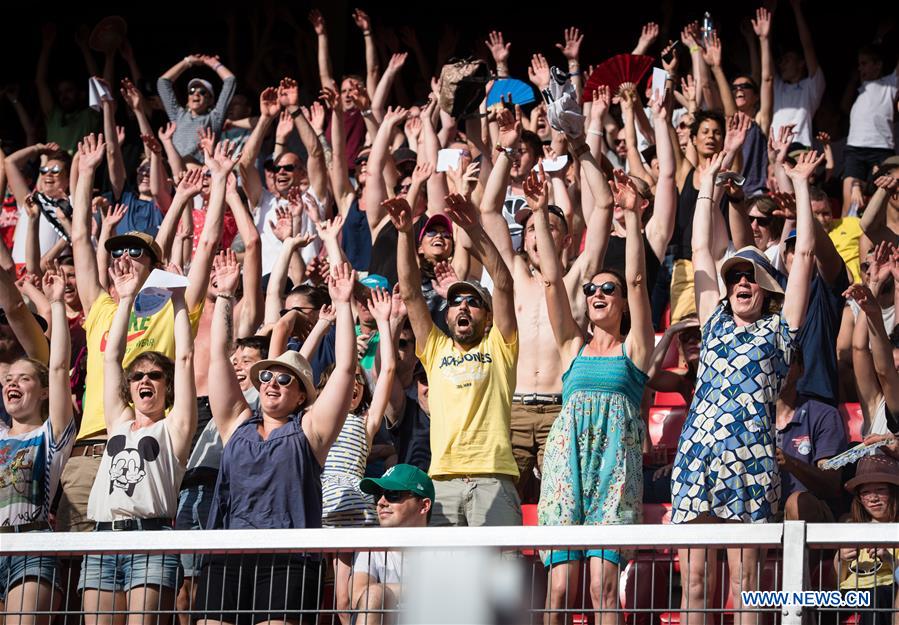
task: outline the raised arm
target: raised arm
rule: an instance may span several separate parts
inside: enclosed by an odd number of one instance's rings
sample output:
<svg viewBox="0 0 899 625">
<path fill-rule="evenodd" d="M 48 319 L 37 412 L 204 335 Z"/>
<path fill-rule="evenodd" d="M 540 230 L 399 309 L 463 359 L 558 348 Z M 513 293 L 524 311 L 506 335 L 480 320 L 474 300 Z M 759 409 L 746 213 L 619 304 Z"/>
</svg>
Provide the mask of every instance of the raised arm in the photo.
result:
<svg viewBox="0 0 899 625">
<path fill-rule="evenodd" d="M 581 44 L 583 40 L 583 35 L 579 29 L 575 27 L 565 28 L 564 35 L 564 43 L 556 43 L 556 48 L 560 50 L 567 60 L 568 73 L 570 74 L 572 83 L 579 103 L 581 102 L 583 91 L 583 80 L 579 62 L 579 52 Z"/>
<path fill-rule="evenodd" d="M 713 243 L 714 220 L 717 216 L 717 207 L 713 207 L 712 197 L 715 190 L 715 178 L 724 161 L 725 153 L 721 152 L 711 158 L 706 169 L 702 171 L 700 179 L 700 188 L 694 215 L 692 235 L 692 242 L 694 273 L 694 285 L 697 309 L 700 322 L 703 326 L 713 312 L 719 301 L 719 287 L 715 260 L 712 247 Z"/>
<path fill-rule="evenodd" d="M 504 78 L 509 76 L 508 61 L 511 43 L 505 43 L 502 32 L 493 30 L 489 33 L 485 44 L 489 50 L 496 66 L 496 74 L 498 78 Z"/>
<path fill-rule="evenodd" d="M 551 232 L 547 213 L 548 197 L 548 186 L 541 167 L 540 173 L 532 172 L 524 182 L 524 190 L 533 213 L 533 220 L 538 249 L 542 250 L 540 268 L 544 283 L 548 314 L 558 349 L 564 365 L 571 362 L 584 342 L 583 335 L 572 314 L 568 291 L 563 280 L 563 272 Z"/>
<path fill-rule="evenodd" d="M 349 172 L 346 157 L 346 145 L 343 110 L 340 97 L 335 90 L 328 88 L 323 88 L 321 97 L 328 105 L 331 110 L 331 127 L 332 156 L 329 171 L 331 185 L 338 211 L 341 215 L 346 215 L 356 195 L 349 178 Z"/>
<path fill-rule="evenodd" d="M 889 411 L 894 415 L 899 414 L 899 372 L 896 368 L 893 357 L 893 349 L 889 335 L 886 330 L 880 308 L 874 295 L 867 287 L 857 284 L 851 286 L 845 295 L 852 298 L 863 308 L 865 320 L 861 314 L 856 322 L 866 324 L 872 365 Z"/>
<path fill-rule="evenodd" d="M 576 260 L 566 275 L 567 290 L 570 298 L 579 297 L 577 289 L 581 288 L 584 280 L 588 280 L 599 271 L 603 263 L 608 244 L 612 226 L 614 203 L 608 181 L 584 141 L 583 137 L 568 137 L 572 154 L 577 159 L 593 200 L 594 206 L 585 216 L 587 223 L 587 236 L 583 252 Z"/>
<path fill-rule="evenodd" d="M 730 84 L 722 68 L 722 59 L 721 42 L 718 36 L 717 31 L 713 31 L 703 52 L 703 59 L 711 69 L 723 107 L 724 113 L 727 117 L 733 115 L 737 110 Z"/>
<path fill-rule="evenodd" d="M 783 312 L 790 328 L 800 328 L 804 321 L 807 308 L 810 283 L 815 262 L 815 234 L 814 225 L 815 219 L 812 213 L 808 189 L 808 179 L 823 158 L 813 151 L 800 155 L 794 168 L 787 165 L 787 173 L 791 179 L 796 193 L 797 213 L 797 236 L 794 256 L 785 294 Z"/>
<path fill-rule="evenodd" d="M 43 363 L 48 363 L 50 355 L 50 350 L 45 337 L 38 323 L 26 305 L 20 292 L 13 281 L 11 274 L 6 271 L 0 271 L 0 308 L 6 315 L 7 323 L 28 357 L 33 358 Z"/>
<path fill-rule="evenodd" d="M 270 274 L 266 293 L 264 325 L 275 324 L 281 316 L 280 312 L 283 306 L 288 267 L 291 257 L 297 252 L 298 248 L 307 244 L 310 240 L 308 235 L 302 236 L 291 236 L 284 239 L 277 259 Z"/>
<path fill-rule="evenodd" d="M 329 281 L 329 292 L 336 315 L 335 365 L 324 388 L 302 421 L 302 426 L 317 459 L 323 466 L 330 448 L 343 426 L 351 400 L 357 362 L 354 323 L 351 302 L 356 275 L 347 262 L 332 269 Z"/>
<path fill-rule="evenodd" d="M 817 73 L 819 67 L 811 32 L 807 23 L 801 7 L 801 0 L 789 0 L 794 13 L 798 34 L 802 47 L 808 75 L 812 76 Z"/>
<path fill-rule="evenodd" d="M 73 420 L 73 405 L 71 399 L 70 374 L 71 342 L 64 298 L 65 278 L 55 265 L 44 274 L 42 284 L 44 292 L 51 304 L 51 322 L 49 370 L 49 415 L 55 440 L 60 441 Z"/>
<path fill-rule="evenodd" d="M 508 225 L 502 214 L 502 208 L 509 182 L 512 163 L 512 153 L 520 147 L 521 123 L 515 120 L 514 114 L 508 110 L 502 110 L 497 117 L 500 129 L 499 144 L 502 148 L 494 164 L 486 185 L 480 206 L 482 225 L 493 241 L 507 267 L 511 270 L 515 256 Z"/>
<path fill-rule="evenodd" d="M 493 323 L 507 343 L 513 342 L 517 335 L 517 320 L 515 314 L 513 292 L 513 280 L 510 270 L 500 255 L 493 242 L 481 225 L 477 208 L 463 196 L 458 194 L 452 194 L 446 197 L 446 212 L 450 219 L 466 233 L 471 241 L 470 253 L 483 264 L 493 282 L 492 305 Z"/>
<path fill-rule="evenodd" d="M 181 74 L 189 68 L 202 62 L 198 55 L 189 55 L 168 69 L 157 81 L 157 89 L 164 108 L 170 120 L 175 121 L 177 118 L 182 108 L 176 97 L 172 84 Z"/>
<path fill-rule="evenodd" d="M 773 114 L 774 84 L 773 60 L 770 40 L 771 14 L 766 8 L 757 8 L 756 16 L 752 21 L 752 27 L 759 39 L 761 60 L 760 103 L 760 109 L 756 117 L 756 121 L 765 135 L 769 133 Z"/>
<path fill-rule="evenodd" d="M 92 304 L 103 291 L 99 278 L 96 258 L 91 240 L 91 206 L 93 183 L 95 171 L 105 154 L 103 134 L 97 136 L 89 135 L 79 144 L 79 177 L 73 202 L 72 243 L 77 289 L 85 315 L 89 314 Z"/>
<path fill-rule="evenodd" d="M 318 9 L 313 9 L 309 14 L 309 18 L 317 37 L 317 54 L 319 73 L 322 88 L 336 88 L 336 84 L 333 78 L 333 72 L 331 68 L 331 62 L 328 47 L 328 39 L 325 21 L 323 17 Z"/>
<path fill-rule="evenodd" d="M 385 200 L 384 204 L 393 224 L 398 232 L 397 269 L 401 295 L 406 307 L 415 338 L 417 352 L 420 353 L 424 348 L 433 325 L 431 315 L 421 290 L 421 278 L 412 226 L 412 210 L 407 201 L 401 198 Z"/>
<path fill-rule="evenodd" d="M 174 453 L 181 463 L 186 466 L 191 450 L 191 443 L 197 427 L 197 409 L 194 367 L 193 334 L 183 288 L 172 292 L 172 299 L 174 315 L 175 354 L 174 365 L 174 401 L 173 406 L 167 417 Z"/>
<path fill-rule="evenodd" d="M 236 338 L 243 338 L 254 334 L 262 319 L 264 296 L 261 285 L 261 242 L 259 233 L 253 222 L 252 217 L 237 190 L 236 176 L 233 172 L 228 178 L 226 190 L 226 202 L 234 217 L 237 229 L 245 248 L 243 260 L 241 308 L 237 325 Z"/>
<path fill-rule="evenodd" d="M 224 120 L 227 110 L 236 88 L 236 79 L 234 75 L 219 59 L 218 55 L 201 55 L 201 61 L 216 73 L 222 83 L 216 102 L 214 109 L 215 117 L 219 120 Z"/>
<path fill-rule="evenodd" d="M 377 87 L 380 70 L 375 42 L 372 33 L 371 21 L 366 12 L 358 8 L 353 11 L 353 19 L 362 32 L 364 38 L 366 70 L 366 87 L 369 93 L 374 94 Z"/>
<path fill-rule="evenodd" d="M 395 128 L 404 121 L 407 115 L 407 110 L 399 107 L 395 109 L 389 107 L 375 138 L 369 157 L 367 170 L 370 174 L 366 179 L 363 195 L 368 224 L 373 240 L 387 218 L 385 209 L 381 204 L 387 197 L 387 189 L 382 171 L 385 166 L 385 161 L 389 159 L 389 143 Z"/>
<path fill-rule="evenodd" d="M 655 41 L 659 34 L 659 25 L 654 22 L 650 22 L 643 25 L 638 42 L 631 54 L 636 55 L 641 55 L 646 54 L 650 47 Z"/>
<path fill-rule="evenodd" d="M 133 411 L 122 398 L 121 389 L 125 383 L 122 362 L 125 354 L 128 325 L 134 301 L 140 289 L 142 281 L 134 261 L 126 255 L 112 262 L 112 277 L 119 299 L 118 306 L 110 325 L 104 356 L 104 378 L 103 389 L 105 422 L 107 431 L 112 431 L 122 422 L 132 419 L 134 415 Z"/>
<path fill-rule="evenodd" d="M 126 179 L 126 173 L 115 121 L 115 100 L 104 100 L 102 104 L 103 116 L 103 129 L 106 140 L 106 154 L 107 166 L 114 199 L 117 201 L 121 199 Z"/>
<path fill-rule="evenodd" d="M 379 352 L 380 360 L 377 381 L 374 388 L 366 422 L 366 429 L 370 445 L 379 430 L 388 407 L 395 377 L 396 369 L 396 348 L 391 322 L 392 296 L 389 291 L 382 289 L 376 289 L 371 292 L 369 308 L 377 323 L 379 338 Z"/>
<path fill-rule="evenodd" d="M 675 158 L 675 147 L 671 139 L 670 127 L 671 101 L 660 94 L 654 95 L 650 102 L 653 115 L 656 144 L 656 153 L 659 164 L 659 176 L 656 183 L 655 196 L 652 216 L 646 224 L 645 233 L 653 252 L 660 261 L 664 259 L 665 253 L 674 231 L 677 203 L 677 192 L 675 180 L 676 163 Z"/>
<path fill-rule="evenodd" d="M 380 121 L 384 119 L 386 104 L 390 94 L 393 85 L 407 58 L 408 54 L 407 52 L 393 54 L 385 71 L 378 82 L 374 91 L 371 91 L 372 97 L 371 107 L 372 113 L 376 120 Z"/>
<path fill-rule="evenodd" d="M 885 206 L 889 197 L 899 189 L 899 179 L 889 175 L 878 176 L 875 182 L 877 189 L 871 197 L 862 215 L 860 225 L 865 234 L 872 242 L 876 244 L 882 241 L 888 241 L 894 243 L 899 243 L 899 234 L 890 229 L 887 224 Z"/>
<path fill-rule="evenodd" d="M 288 104 L 287 109 L 293 119 L 294 125 L 307 153 L 306 164 L 307 173 L 309 178 L 309 187 L 316 198 L 323 203 L 327 202 L 328 190 L 328 182 L 324 148 L 317 135 L 318 134 L 298 106 L 298 84 L 292 79 L 284 78 L 279 85 L 279 97 L 282 92 Z"/>
<path fill-rule="evenodd" d="M 251 209 L 259 205 L 264 187 L 256 166 L 256 161 L 260 153 L 263 142 L 272 124 L 280 112 L 280 107 L 277 89 L 268 86 L 260 95 L 260 117 L 256 126 L 247 140 L 240 155 L 239 164 L 239 169 L 242 185 L 247 196 Z"/>
<path fill-rule="evenodd" d="M 634 108 L 640 106 L 639 97 L 633 90 L 625 90 L 620 99 L 627 151 L 627 163 L 629 173 L 641 179 L 651 186 L 655 182 L 650 173 L 645 167 L 640 153 L 637 146 L 637 138 Z"/>
<path fill-rule="evenodd" d="M 233 251 L 227 250 L 215 260 L 217 293 L 210 333 L 209 379 L 216 380 L 216 390 L 209 397 L 211 411 L 223 443 L 226 444 L 237 427 L 250 416 L 250 410 L 241 390 L 230 358 L 234 341 L 233 324 L 233 313 L 234 297 L 240 277 L 240 267 Z"/>
<path fill-rule="evenodd" d="M 189 216 L 192 212 L 193 198 L 201 192 L 204 178 L 204 170 L 200 168 L 186 171 L 177 186 L 171 203 L 165 215 L 155 238 L 161 249 L 164 257 L 170 257 L 172 253 L 172 246 L 176 236 L 179 221 L 185 214 Z"/>
<path fill-rule="evenodd" d="M 170 167 L 173 179 L 178 180 L 182 174 L 186 169 L 184 165 L 183 159 L 175 147 L 173 141 L 173 136 L 176 130 L 176 123 L 170 121 L 165 126 L 161 126 L 157 134 L 165 152 L 166 158 Z"/>
<path fill-rule="evenodd" d="M 878 407 L 882 394 L 873 361 L 866 313 L 863 307 L 855 320 L 855 324 L 852 331 L 851 346 L 852 355 L 851 364 L 859 400 L 866 420 L 871 423 Z M 854 285 L 843 295 L 850 296 L 857 295 L 875 315 L 880 315 L 879 307 L 871 308 L 861 291 L 856 291 Z"/>
</svg>

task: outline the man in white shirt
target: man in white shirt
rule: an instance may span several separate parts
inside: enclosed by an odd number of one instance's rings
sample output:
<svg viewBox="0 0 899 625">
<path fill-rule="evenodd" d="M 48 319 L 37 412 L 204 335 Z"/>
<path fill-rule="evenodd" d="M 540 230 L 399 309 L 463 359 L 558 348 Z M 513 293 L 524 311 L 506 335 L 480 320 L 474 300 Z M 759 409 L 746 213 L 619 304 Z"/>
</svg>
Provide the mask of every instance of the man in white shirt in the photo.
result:
<svg viewBox="0 0 899 625">
<path fill-rule="evenodd" d="M 427 527 L 435 497 L 434 485 L 426 473 L 413 465 L 399 464 L 391 468 L 380 479 L 366 478 L 360 482 L 361 491 L 374 495 L 376 501 L 380 527 Z M 382 624 L 396 622 L 394 610 L 399 606 L 402 577 L 403 553 L 396 551 L 379 552 L 360 552 L 356 555 L 350 587 L 354 608 L 359 611 L 355 624 L 360 625 Z"/>
</svg>

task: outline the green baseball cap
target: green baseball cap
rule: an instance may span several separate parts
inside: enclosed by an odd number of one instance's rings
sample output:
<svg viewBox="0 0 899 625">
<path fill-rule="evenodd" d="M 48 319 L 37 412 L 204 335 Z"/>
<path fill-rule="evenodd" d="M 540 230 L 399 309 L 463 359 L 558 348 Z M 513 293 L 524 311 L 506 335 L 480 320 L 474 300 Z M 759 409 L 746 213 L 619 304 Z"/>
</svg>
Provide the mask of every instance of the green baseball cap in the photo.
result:
<svg viewBox="0 0 899 625">
<path fill-rule="evenodd" d="M 427 498 L 433 503 L 435 499 L 435 491 L 433 483 L 429 476 L 417 467 L 406 464 L 399 464 L 389 468 L 381 478 L 366 478 L 360 481 L 360 487 L 363 492 L 374 495 L 379 495 L 383 491 L 409 491 L 422 498 Z"/>
</svg>

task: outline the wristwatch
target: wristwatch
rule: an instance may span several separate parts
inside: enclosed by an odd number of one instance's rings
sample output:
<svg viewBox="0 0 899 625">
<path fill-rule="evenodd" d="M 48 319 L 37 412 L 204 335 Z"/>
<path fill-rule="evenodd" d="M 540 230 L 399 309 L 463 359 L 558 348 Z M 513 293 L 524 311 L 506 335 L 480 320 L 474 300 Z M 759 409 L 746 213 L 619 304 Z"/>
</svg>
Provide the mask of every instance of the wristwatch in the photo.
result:
<svg viewBox="0 0 899 625">
<path fill-rule="evenodd" d="M 505 147 L 499 144 L 496 144 L 495 148 L 498 153 L 505 153 L 511 160 L 516 151 L 513 148 Z"/>
</svg>

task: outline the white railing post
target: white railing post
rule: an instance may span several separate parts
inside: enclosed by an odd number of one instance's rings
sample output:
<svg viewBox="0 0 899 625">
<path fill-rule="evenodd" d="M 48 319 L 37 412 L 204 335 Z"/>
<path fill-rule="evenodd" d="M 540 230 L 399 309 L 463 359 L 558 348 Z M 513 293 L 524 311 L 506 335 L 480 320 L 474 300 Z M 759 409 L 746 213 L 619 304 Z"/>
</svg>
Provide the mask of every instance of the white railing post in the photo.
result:
<svg viewBox="0 0 899 625">
<path fill-rule="evenodd" d="M 806 543 L 806 521 L 785 521 L 783 525 L 782 578 L 782 585 L 781 590 L 787 593 L 801 593 L 805 587 L 806 560 L 807 556 Z M 801 605 L 788 603 L 782 606 L 782 620 L 781 625 L 802 625 L 803 610 Z"/>
</svg>

